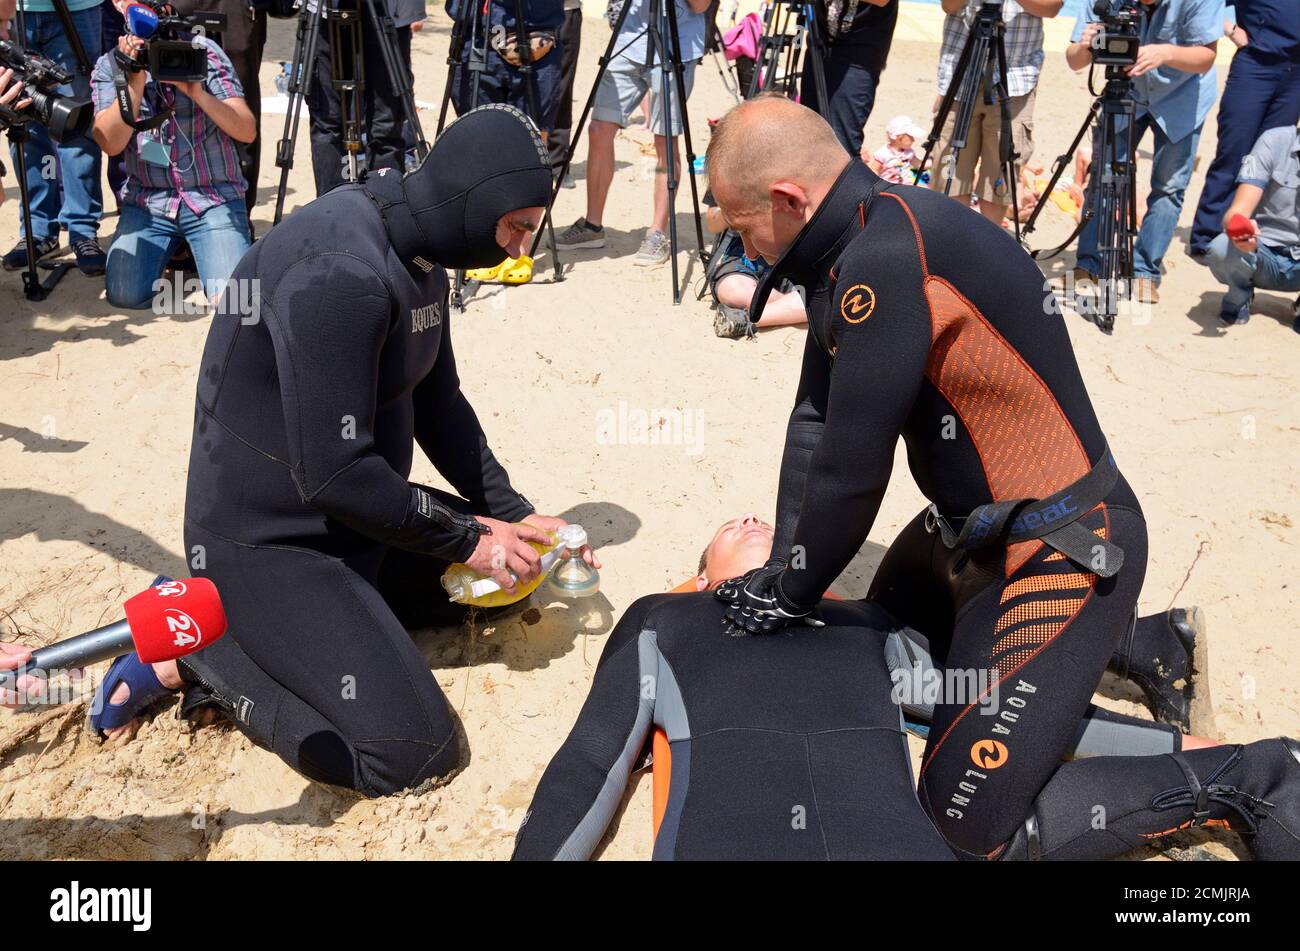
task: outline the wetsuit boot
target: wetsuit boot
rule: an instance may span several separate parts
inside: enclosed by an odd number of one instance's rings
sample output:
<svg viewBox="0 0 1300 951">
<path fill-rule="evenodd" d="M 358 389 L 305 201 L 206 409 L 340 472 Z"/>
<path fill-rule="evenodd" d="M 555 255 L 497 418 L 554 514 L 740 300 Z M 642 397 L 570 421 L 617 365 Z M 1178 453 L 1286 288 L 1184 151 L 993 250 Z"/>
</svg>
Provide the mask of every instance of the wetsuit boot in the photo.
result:
<svg viewBox="0 0 1300 951">
<path fill-rule="evenodd" d="M 1063 764 L 1036 801 L 1032 815 L 995 858 L 1073 860 L 1110 858 L 1174 832 L 1198 826 L 1227 828 L 1239 834 L 1257 860 L 1300 860 L 1300 743 L 1290 738 L 1274 738 L 1246 745 L 1221 746 L 1147 757 L 1102 757 Z"/>
<path fill-rule="evenodd" d="M 1173 608 L 1166 612 L 1136 619 L 1116 649 L 1108 665 L 1108 670 L 1136 684 L 1143 692 L 1154 718 L 1176 726 L 1185 733 L 1212 735 L 1214 730 L 1213 711 L 1208 674 L 1208 635 L 1204 614 L 1198 606 L 1187 609 Z"/>
</svg>

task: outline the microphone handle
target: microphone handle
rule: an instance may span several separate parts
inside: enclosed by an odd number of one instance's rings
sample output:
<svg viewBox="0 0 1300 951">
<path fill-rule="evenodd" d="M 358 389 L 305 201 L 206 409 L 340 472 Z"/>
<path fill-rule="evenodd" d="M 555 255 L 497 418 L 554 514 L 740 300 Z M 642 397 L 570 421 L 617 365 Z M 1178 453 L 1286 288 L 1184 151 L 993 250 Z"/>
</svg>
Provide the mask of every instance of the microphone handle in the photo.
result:
<svg viewBox="0 0 1300 951">
<path fill-rule="evenodd" d="M 92 631 L 36 650 L 24 667 L 13 671 L 0 671 L 0 689 L 14 690 L 18 678 L 33 671 L 67 670 L 86 666 L 134 651 L 135 647 L 128 621 L 123 619 Z"/>
</svg>

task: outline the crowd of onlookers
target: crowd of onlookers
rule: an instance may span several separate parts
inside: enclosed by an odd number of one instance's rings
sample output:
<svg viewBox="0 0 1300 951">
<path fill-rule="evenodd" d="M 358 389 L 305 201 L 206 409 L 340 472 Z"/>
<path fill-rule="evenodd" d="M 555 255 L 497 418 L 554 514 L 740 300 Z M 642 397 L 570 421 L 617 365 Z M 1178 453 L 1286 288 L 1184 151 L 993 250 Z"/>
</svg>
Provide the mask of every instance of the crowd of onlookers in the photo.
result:
<svg viewBox="0 0 1300 951">
<path fill-rule="evenodd" d="M 292 12 L 282 0 L 172 0 L 179 13 L 223 12 L 228 25 L 220 37 L 200 37 L 210 68 L 202 83 L 154 82 L 146 70 L 122 70 L 121 58 L 141 58 L 143 43 L 122 29 L 127 0 L 67 0 L 78 37 L 93 65 L 80 72 L 51 0 L 0 0 L 0 24 L 9 24 L 22 4 L 26 46 L 77 74 L 78 90 L 93 97 L 96 118 L 88 133 L 56 142 L 35 122 L 24 144 L 35 252 L 42 262 L 70 252 L 84 274 L 105 274 L 108 302 L 123 308 L 147 307 L 165 270 L 190 258 L 210 295 L 216 294 L 253 238 L 250 222 L 261 158 L 259 71 L 269 12 Z M 1199 137 L 1218 97 L 1214 64 L 1220 39 L 1237 47 L 1217 113 L 1218 146 L 1201 188 L 1187 251 L 1226 286 L 1220 316 L 1226 325 L 1245 321 L 1255 289 L 1300 291 L 1300 232 L 1296 207 L 1300 164 L 1300 3 L 1282 0 L 1138 0 L 1141 45 L 1129 74 L 1136 104 L 1135 128 L 1122 130 L 1121 148 L 1150 136 L 1149 182 L 1143 182 L 1132 264 L 1134 298 L 1150 305 L 1158 301 L 1162 268 L 1192 179 Z M 919 167 L 925 130 L 904 115 L 889 121 L 884 145 L 863 145 L 863 134 L 891 48 L 899 0 L 830 0 L 821 7 L 826 48 L 805 54 L 799 98 L 825 115 L 844 146 L 892 183 L 927 182 L 1000 224 L 1046 199 L 1032 166 L 1035 94 L 1045 56 L 1043 21 L 1060 15 L 1063 0 L 1007 0 L 1001 5 L 1006 65 L 1005 104 L 981 93 L 973 106 L 964 148 L 951 149 L 957 109 L 951 110 L 923 178 Z M 606 17 L 619 31 L 593 99 L 587 141 L 585 214 L 555 237 L 560 251 L 600 248 L 606 244 L 604 214 L 615 175 L 614 136 L 643 108 L 654 140 L 656 161 L 650 223 L 633 263 L 659 265 L 668 259 L 669 152 L 681 178 L 682 109 L 675 75 L 667 109 L 661 100 L 662 67 L 649 64 L 651 0 L 611 0 Z M 527 111 L 545 135 L 558 171 L 572 134 L 574 79 L 582 29 L 580 0 L 496 0 L 478 9 L 484 48 L 465 43 L 449 95 L 458 112 L 486 102 L 506 102 Z M 361 18 L 365 69 L 365 152 L 369 169 L 403 166 L 412 139 L 370 20 Z M 720 336 L 753 333 L 743 312 L 768 263 L 748 258 L 716 208 L 708 207 L 709 228 L 722 236 L 709 273 Z M 321 30 L 309 106 L 312 166 L 318 194 L 344 180 L 343 110 L 331 78 L 330 32 Z M 718 36 L 716 0 L 674 0 L 683 89 L 689 98 L 697 65 Z M 945 14 L 936 102 L 948 91 L 983 0 L 940 0 Z M 396 30 L 398 56 L 410 74 L 410 39 L 425 21 L 424 0 L 382 0 Z M 1088 69 L 1100 19 L 1089 3 L 1075 27 L 1065 61 L 1074 70 Z M 1095 219 L 1079 233 L 1074 282 L 1085 286 L 1100 270 Z M 758 326 L 789 324 L 803 319 L 799 295 L 776 289 Z M 119 210 L 116 232 L 106 251 L 98 234 L 103 210 L 102 163 Z M 1089 148 L 1084 144 L 1073 183 L 1073 213 L 1086 219 Z M 1009 131 L 1024 199 L 1014 209 L 1001 149 Z M 27 267 L 28 243 L 21 239 L 2 259 L 9 271 Z M 446 0 L 447 13 L 466 22 L 474 10 L 465 0 Z M 532 70 L 522 70 L 521 43 L 528 43 Z M 118 96 L 124 84 L 133 112 L 127 117 Z M 485 70 L 467 68 L 474 55 L 484 55 Z M 817 79 L 824 83 L 827 103 L 819 104 Z"/>
<path fill-rule="evenodd" d="M 1218 96 L 1214 64 L 1220 38 L 1236 47 L 1218 114 L 1218 145 L 1201 190 L 1186 252 L 1226 286 L 1219 314 L 1225 326 L 1247 321 L 1254 289 L 1300 292 L 1300 224 L 1297 220 L 1297 186 L 1300 181 L 1300 5 L 1291 0 L 1237 0 L 1227 8 L 1222 0 L 1138 0 L 1140 45 L 1134 65 L 1126 69 L 1137 114 L 1133 129 L 1122 129 L 1117 148 L 1128 151 L 1150 134 L 1150 182 L 1139 182 L 1139 226 L 1133 244 L 1131 294 L 1140 304 L 1157 304 L 1162 270 L 1194 171 L 1199 138 Z M 1008 125 L 1023 194 L 1019 213 L 1055 196 L 1039 194 L 1045 182 L 1032 173 L 1035 92 L 1045 56 L 1043 22 L 1060 14 L 1063 0 L 1005 0 L 1001 7 L 1006 68 L 1005 104 L 989 94 L 987 80 L 972 108 L 964 147 L 953 155 L 952 138 L 958 110 L 949 113 L 923 180 L 1001 224 L 1012 214 L 1012 195 L 1001 152 Z M 919 144 L 927 133 L 906 116 L 894 117 L 886 127 L 887 142 L 878 149 L 862 146 L 862 128 L 887 58 L 898 0 L 846 0 L 830 4 L 831 13 L 849 11 L 872 29 L 870 46 L 832 46 L 826 71 L 832 124 L 843 144 L 890 182 L 914 184 L 920 174 Z M 744 317 L 746 294 L 766 271 L 766 262 L 734 259 L 742 251 L 724 239 L 712 282 L 718 334 L 736 336 L 753 331 Z M 1088 215 L 1091 152 L 1086 141 L 1059 203 L 1084 221 L 1078 240 L 1072 292 L 1098 280 L 1097 220 Z M 948 90 L 983 0 L 940 0 L 946 16 L 940 53 L 935 110 Z M 1087 69 L 1101 23 L 1091 3 L 1077 21 L 1065 60 L 1074 71 Z M 796 302 L 775 293 L 758 326 L 789 323 Z M 829 60 L 857 57 L 856 82 L 843 82 Z"/>
</svg>

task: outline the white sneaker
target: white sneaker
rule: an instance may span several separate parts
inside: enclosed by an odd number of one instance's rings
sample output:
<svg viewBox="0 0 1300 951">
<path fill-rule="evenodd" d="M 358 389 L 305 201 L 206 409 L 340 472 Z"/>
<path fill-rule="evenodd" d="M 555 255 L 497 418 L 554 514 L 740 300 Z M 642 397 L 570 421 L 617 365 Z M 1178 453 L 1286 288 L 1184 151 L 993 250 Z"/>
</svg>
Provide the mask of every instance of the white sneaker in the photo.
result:
<svg viewBox="0 0 1300 951">
<path fill-rule="evenodd" d="M 634 264 L 641 266 L 658 266 L 667 262 L 670 254 L 670 241 L 664 232 L 652 228 L 647 233 L 634 259 Z"/>
</svg>

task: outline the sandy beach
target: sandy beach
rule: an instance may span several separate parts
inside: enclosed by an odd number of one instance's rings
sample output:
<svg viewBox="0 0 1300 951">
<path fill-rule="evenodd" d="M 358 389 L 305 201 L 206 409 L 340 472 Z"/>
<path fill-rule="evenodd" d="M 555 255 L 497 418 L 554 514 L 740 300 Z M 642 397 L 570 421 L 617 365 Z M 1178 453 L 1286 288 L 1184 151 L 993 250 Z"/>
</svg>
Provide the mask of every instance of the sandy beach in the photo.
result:
<svg viewBox="0 0 1300 951">
<path fill-rule="evenodd" d="M 499 625 L 419 632 L 416 639 L 462 722 L 472 756 L 464 771 L 443 787 L 374 802 L 309 782 L 229 728 L 190 729 L 168 702 L 127 746 L 104 746 L 86 731 L 81 706 L 0 712 L 0 858 L 214 859 L 245 858 L 505 858 L 539 777 L 576 717 L 612 623 L 635 597 L 668 589 L 692 574 L 700 551 L 719 521 L 750 510 L 771 518 L 786 418 L 795 388 L 805 330 L 780 328 L 744 342 L 715 338 L 708 303 L 695 299 L 702 275 L 684 187 L 676 206 L 689 292 L 673 306 L 668 268 L 636 269 L 630 263 L 649 220 L 653 163 L 644 126 L 619 135 L 606 249 L 565 254 L 566 280 L 553 284 L 545 256 L 532 286 L 482 289 L 452 322 L 462 383 L 513 483 L 543 511 L 583 524 L 605 563 L 597 604 L 576 609 L 541 598 L 539 615 L 512 615 Z M 1218 324 L 1219 285 L 1181 250 L 1215 140 L 1212 118 L 1200 142 L 1200 160 L 1151 319 L 1120 318 L 1112 338 L 1067 312 L 1079 363 L 1118 462 L 1141 499 L 1152 537 L 1142 613 L 1196 604 L 1208 614 L 1217 735 L 1235 743 L 1300 731 L 1300 643 L 1295 636 L 1300 409 L 1295 398 L 1300 339 L 1291 329 L 1292 298 L 1261 292 L 1252 322 L 1225 332 Z M 188 575 L 181 531 L 196 370 L 209 322 L 204 314 L 116 313 L 104 300 L 102 280 L 72 272 L 45 302 L 28 302 L 17 273 L 0 276 L 0 365 L 6 397 L 0 413 L 0 639 L 46 644 L 115 619 L 123 601 L 160 574 Z M 906 4 L 865 140 L 875 149 L 890 118 L 904 112 L 928 126 L 940 39 L 937 8 Z M 1054 24 L 1038 94 L 1033 164 L 1049 165 L 1081 124 L 1089 103 L 1084 74 L 1070 73 L 1060 52 L 1070 24 Z M 886 545 L 924 504 L 898 453 L 894 479 L 868 543 L 835 586 L 840 595 L 862 596 Z M 445 82 L 448 23 L 439 6 L 414 42 L 416 89 L 430 135 Z M 650 781 L 640 775 L 601 853 L 604 858 L 648 859 L 651 845 Z M 733 103 L 712 59 L 703 61 L 689 106 L 696 152 L 705 151 L 708 125 Z M 278 172 L 271 161 L 284 117 L 263 117 L 262 201 L 253 216 L 259 234 L 269 227 Z M 589 3 L 577 88 L 580 106 L 590 89 L 609 30 Z M 265 95 L 292 47 L 292 23 L 276 22 L 261 71 Z M 584 212 L 584 141 L 574 159 L 578 188 L 562 191 L 554 214 L 558 231 Z M 305 123 L 287 203 L 300 206 L 313 196 Z M 1107 677 L 1097 702 L 1142 716 L 1135 691 Z M 1070 231 L 1066 216 L 1050 208 L 1033 244 L 1046 247 Z M 17 187 L 9 176 L 0 222 L 6 242 L 18 233 Z M 443 485 L 429 463 L 418 456 L 412 479 Z M 1069 251 L 1043 268 L 1055 278 L 1074 264 Z M 117 219 L 106 216 L 100 231 L 106 245 Z"/>
</svg>

